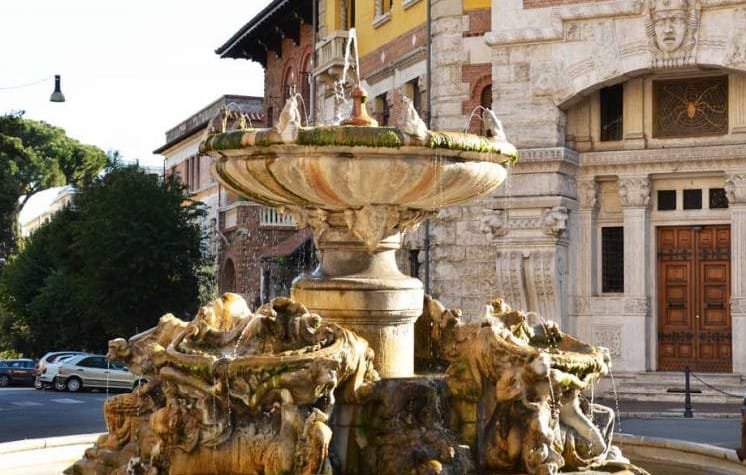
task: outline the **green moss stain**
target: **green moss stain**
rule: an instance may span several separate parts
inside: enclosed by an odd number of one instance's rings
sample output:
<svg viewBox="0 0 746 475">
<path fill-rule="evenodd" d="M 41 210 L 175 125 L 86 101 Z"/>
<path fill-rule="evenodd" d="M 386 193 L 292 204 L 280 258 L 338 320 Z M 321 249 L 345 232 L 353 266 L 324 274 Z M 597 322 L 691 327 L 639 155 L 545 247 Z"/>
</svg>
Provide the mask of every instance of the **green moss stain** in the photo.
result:
<svg viewBox="0 0 746 475">
<path fill-rule="evenodd" d="M 398 129 L 386 127 L 329 126 L 325 127 L 302 128 L 299 134 L 298 145 L 321 146 L 361 146 L 394 148 L 401 147 L 404 143 L 403 137 Z"/>
<path fill-rule="evenodd" d="M 514 163 L 518 158 L 518 153 L 511 150 L 509 153 L 503 151 L 500 143 L 483 136 L 450 132 L 437 132 L 431 131 L 429 146 L 435 149 L 459 150 L 471 152 L 486 153 L 491 153 L 505 155 L 510 158 L 509 162 Z"/>
</svg>

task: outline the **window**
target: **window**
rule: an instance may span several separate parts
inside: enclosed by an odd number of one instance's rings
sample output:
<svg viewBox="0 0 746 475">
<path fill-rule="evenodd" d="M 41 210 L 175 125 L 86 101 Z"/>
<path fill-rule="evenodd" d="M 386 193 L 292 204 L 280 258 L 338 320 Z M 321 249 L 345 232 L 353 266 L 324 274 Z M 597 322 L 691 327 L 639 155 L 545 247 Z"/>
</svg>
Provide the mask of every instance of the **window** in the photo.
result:
<svg viewBox="0 0 746 475">
<path fill-rule="evenodd" d="M 683 209 L 687 210 L 698 209 L 702 209 L 702 189 L 685 189 L 683 193 Z"/>
<path fill-rule="evenodd" d="M 653 136 L 663 138 L 715 135 L 722 135 L 728 133 L 728 80 L 727 76 L 677 80 L 653 81 Z"/>
<path fill-rule="evenodd" d="M 709 191 L 709 209 L 721 209 L 729 207 L 728 202 L 727 196 L 723 188 L 710 188 Z"/>
<path fill-rule="evenodd" d="M 660 211 L 676 210 L 676 190 L 659 190 L 657 193 L 657 209 Z"/>
<path fill-rule="evenodd" d="M 492 88 L 491 84 L 484 87 L 480 95 L 480 105 L 483 109 L 492 109 Z M 483 118 L 481 122 L 481 126 L 480 134 L 485 136 L 487 131 L 485 130 L 486 124 L 484 117 L 485 112 L 483 110 L 482 114 Z"/>
<path fill-rule="evenodd" d="M 600 92 L 601 124 L 600 141 L 617 141 L 622 139 L 623 123 L 623 84 L 602 88 Z"/>
<path fill-rule="evenodd" d="M 602 227 L 602 292 L 607 293 L 622 293 L 624 290 L 624 274 L 623 227 Z"/>
<path fill-rule="evenodd" d="M 387 100 L 386 93 L 376 97 L 376 111 L 380 111 L 379 114 L 379 122 L 381 126 L 385 126 L 389 125 L 390 113 L 389 105 Z"/>
</svg>

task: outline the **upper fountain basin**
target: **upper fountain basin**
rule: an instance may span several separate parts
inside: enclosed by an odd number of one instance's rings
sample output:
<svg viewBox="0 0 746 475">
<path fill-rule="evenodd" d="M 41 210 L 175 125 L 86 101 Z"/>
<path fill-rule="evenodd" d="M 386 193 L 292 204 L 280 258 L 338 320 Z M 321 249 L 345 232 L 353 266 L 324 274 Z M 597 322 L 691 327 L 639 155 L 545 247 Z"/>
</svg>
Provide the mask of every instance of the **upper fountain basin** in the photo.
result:
<svg viewBox="0 0 746 475">
<path fill-rule="evenodd" d="M 301 128 L 291 141 L 283 140 L 274 129 L 242 130 L 211 135 L 203 143 L 200 149 L 215 159 L 214 173 L 222 184 L 237 194 L 270 206 L 316 208 L 334 211 L 374 205 L 393 205 L 416 210 L 434 210 L 446 206 L 458 204 L 488 193 L 505 180 L 507 174 L 504 164 L 513 161 L 516 156 L 515 148 L 508 143 L 468 134 L 430 132 L 421 141 L 390 127 L 330 126 Z"/>
</svg>

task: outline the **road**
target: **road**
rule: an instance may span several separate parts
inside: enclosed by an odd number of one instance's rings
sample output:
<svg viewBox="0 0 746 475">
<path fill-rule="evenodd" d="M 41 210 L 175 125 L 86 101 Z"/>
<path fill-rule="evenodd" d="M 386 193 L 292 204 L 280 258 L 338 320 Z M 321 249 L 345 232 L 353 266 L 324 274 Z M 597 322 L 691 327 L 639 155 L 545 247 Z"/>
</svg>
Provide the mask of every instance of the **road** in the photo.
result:
<svg viewBox="0 0 746 475">
<path fill-rule="evenodd" d="M 59 436 L 63 435 L 105 432 L 105 425 L 103 417 L 102 406 L 107 397 L 106 392 L 84 392 L 74 393 L 50 391 L 41 391 L 25 387 L 0 388 L 0 443 L 17 440 Z"/>
<path fill-rule="evenodd" d="M 31 388 L 0 388 L 0 443 L 17 440 L 101 432 L 105 431 L 102 406 L 107 397 L 106 392 L 84 392 L 74 393 L 49 391 L 38 391 Z M 622 432 L 633 434 L 690 441 L 709 444 L 732 449 L 740 446 L 741 419 L 690 419 L 670 418 L 648 419 L 622 418 L 621 425 Z"/>
</svg>

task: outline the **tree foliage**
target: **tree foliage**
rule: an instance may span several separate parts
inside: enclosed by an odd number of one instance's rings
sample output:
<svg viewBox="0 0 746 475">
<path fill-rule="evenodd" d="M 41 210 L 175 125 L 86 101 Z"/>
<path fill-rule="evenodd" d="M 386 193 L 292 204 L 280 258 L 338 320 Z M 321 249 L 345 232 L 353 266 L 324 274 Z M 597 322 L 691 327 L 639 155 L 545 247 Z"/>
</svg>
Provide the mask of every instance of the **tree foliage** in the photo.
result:
<svg viewBox="0 0 746 475">
<path fill-rule="evenodd" d="M 0 345 L 33 355 L 56 349 L 79 348 L 102 352 L 110 338 L 127 336 L 155 325 L 162 314 L 169 312 L 184 315 L 198 305 L 198 271 L 203 265 L 200 230 L 196 220 L 204 211 L 200 204 L 190 200 L 180 184 L 162 181 L 138 168 L 130 166 L 117 168 L 83 188 L 73 201 L 73 205 L 55 215 L 51 221 L 32 235 L 22 250 L 9 261 L 0 279 L 0 300 L 7 312 L 0 318 Z"/>
<path fill-rule="evenodd" d="M 33 194 L 44 189 L 65 184 L 84 185 L 91 182 L 106 164 L 106 154 L 96 147 L 80 143 L 76 140 L 67 136 L 64 130 L 46 123 L 23 118 L 21 113 L 0 115 L 0 258 L 6 258 L 15 248 L 15 225 L 18 214 L 24 205 Z"/>
</svg>

